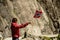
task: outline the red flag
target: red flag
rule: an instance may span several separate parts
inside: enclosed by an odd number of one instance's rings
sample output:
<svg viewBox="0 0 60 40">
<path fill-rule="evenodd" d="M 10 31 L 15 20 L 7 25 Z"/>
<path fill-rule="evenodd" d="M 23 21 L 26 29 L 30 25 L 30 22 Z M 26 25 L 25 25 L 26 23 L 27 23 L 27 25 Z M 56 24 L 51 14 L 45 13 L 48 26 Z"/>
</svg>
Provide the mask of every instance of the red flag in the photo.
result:
<svg viewBox="0 0 60 40">
<path fill-rule="evenodd" d="M 35 18 L 39 18 L 41 16 L 42 12 L 40 9 L 40 11 L 36 10 L 34 17 Z"/>
</svg>

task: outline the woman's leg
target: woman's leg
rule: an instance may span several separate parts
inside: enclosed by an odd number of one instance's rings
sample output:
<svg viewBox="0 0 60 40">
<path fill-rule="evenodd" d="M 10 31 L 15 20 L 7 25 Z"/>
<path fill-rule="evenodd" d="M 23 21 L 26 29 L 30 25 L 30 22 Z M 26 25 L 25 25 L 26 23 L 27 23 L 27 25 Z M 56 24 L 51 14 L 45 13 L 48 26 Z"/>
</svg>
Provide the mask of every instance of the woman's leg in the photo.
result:
<svg viewBox="0 0 60 40">
<path fill-rule="evenodd" d="M 19 40 L 19 38 L 13 37 L 12 40 Z"/>
</svg>

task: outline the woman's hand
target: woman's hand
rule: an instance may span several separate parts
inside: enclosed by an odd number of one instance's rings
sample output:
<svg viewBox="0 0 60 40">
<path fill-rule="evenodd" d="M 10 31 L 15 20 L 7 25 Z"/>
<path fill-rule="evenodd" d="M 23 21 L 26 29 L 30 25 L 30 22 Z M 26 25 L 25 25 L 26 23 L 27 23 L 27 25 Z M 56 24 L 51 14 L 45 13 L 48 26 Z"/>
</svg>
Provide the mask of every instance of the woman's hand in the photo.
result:
<svg viewBox="0 0 60 40">
<path fill-rule="evenodd" d="M 31 24 L 31 22 L 28 22 L 28 24 Z"/>
</svg>

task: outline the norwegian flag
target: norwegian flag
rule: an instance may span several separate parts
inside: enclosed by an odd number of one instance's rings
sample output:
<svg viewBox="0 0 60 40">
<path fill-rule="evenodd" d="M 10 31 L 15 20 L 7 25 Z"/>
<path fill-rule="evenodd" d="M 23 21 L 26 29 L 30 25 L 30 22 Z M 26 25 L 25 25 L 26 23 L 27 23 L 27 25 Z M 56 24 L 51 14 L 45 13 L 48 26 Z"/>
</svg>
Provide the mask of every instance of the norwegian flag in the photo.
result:
<svg viewBox="0 0 60 40">
<path fill-rule="evenodd" d="M 42 13 L 41 9 L 40 11 L 36 10 L 34 17 L 35 18 L 40 18 L 40 17 Z"/>
</svg>

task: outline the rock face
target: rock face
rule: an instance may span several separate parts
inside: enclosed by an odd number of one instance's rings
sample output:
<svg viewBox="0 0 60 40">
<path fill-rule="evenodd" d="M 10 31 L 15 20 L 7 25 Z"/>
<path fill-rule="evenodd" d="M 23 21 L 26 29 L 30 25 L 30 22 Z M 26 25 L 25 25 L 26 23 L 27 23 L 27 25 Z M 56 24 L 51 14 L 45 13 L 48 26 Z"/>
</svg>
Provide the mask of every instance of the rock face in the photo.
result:
<svg viewBox="0 0 60 40">
<path fill-rule="evenodd" d="M 38 35 L 38 34 L 40 35 L 40 34 L 54 34 L 54 33 L 57 33 L 57 29 L 59 29 L 59 24 L 60 24 L 60 0 L 0 0 L 0 30 L 2 33 L 4 38 L 11 36 L 11 30 L 10 30 L 11 20 L 12 20 L 12 18 L 16 17 L 18 19 L 18 22 L 19 24 L 24 23 L 29 21 L 29 22 L 32 22 L 32 24 L 27 26 L 26 28 L 23 28 L 19 30 L 21 31 L 21 36 L 24 35 L 25 32 L 27 33 L 27 36 L 29 36 L 29 34 L 32 35 L 34 34 L 35 36 L 36 36 L 36 34 Z M 33 18 L 34 15 L 36 10 L 42 10 L 43 13 L 40 18 L 37 19 Z M 34 33 L 36 33 L 35 35 Z M 34 32 L 34 31 L 36 31 Z M 37 28 L 37 29 L 36 28 Z M 28 31 L 27 31 L 28 30 Z M 31 31 L 30 31 L 31 30 Z M 36 40 L 37 40 L 37 39 Z"/>
</svg>

